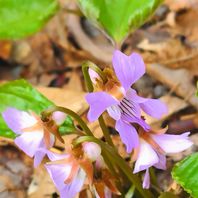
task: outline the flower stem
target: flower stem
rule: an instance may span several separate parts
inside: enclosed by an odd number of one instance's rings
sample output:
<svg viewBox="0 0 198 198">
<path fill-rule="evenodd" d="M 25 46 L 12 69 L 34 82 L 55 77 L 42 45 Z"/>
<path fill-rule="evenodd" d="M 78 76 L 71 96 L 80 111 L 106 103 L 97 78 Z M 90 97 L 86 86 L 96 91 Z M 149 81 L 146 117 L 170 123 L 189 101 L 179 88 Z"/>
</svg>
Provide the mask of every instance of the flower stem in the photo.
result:
<svg viewBox="0 0 198 198">
<path fill-rule="evenodd" d="M 93 136 L 93 135 L 91 131 L 86 124 L 81 118 L 78 114 L 71 110 L 70 109 L 58 106 L 54 106 L 48 109 L 43 112 L 42 113 L 42 119 L 45 119 L 46 118 L 54 112 L 56 111 L 60 111 L 68 115 L 69 115 L 78 122 L 82 129 L 87 135 L 92 136 Z"/>
<path fill-rule="evenodd" d="M 109 153 L 112 157 L 111 156 L 111 161 L 118 165 L 120 168 L 132 183 L 133 183 L 137 190 L 141 193 L 142 197 L 147 198 L 154 198 L 153 194 L 149 191 L 142 188 L 141 182 L 138 176 L 133 174 L 130 167 L 128 165 L 118 153 L 112 149 L 112 147 L 100 140 L 92 136 L 82 136 L 84 137 L 79 137 L 75 142 L 76 146 L 77 145 L 83 142 L 88 141 L 94 142 L 100 145 L 102 149 Z"/>
<path fill-rule="evenodd" d="M 87 61 L 83 63 L 82 66 L 82 70 L 83 74 L 86 84 L 86 86 L 88 90 L 88 92 L 93 92 L 93 87 L 92 83 L 88 70 L 89 68 L 95 71 L 101 78 L 104 83 L 108 82 L 107 81 L 107 79 L 105 75 L 101 69 L 96 65 L 93 63 L 89 61 Z"/>
<path fill-rule="evenodd" d="M 106 142 L 108 142 L 109 145 L 113 147 L 114 147 L 113 141 L 112 140 L 110 136 L 109 130 L 106 125 L 104 119 L 102 115 L 101 115 L 98 120 L 99 120 L 99 123 L 103 132 L 103 134 L 105 138 Z"/>
<path fill-rule="evenodd" d="M 90 68 L 96 72 L 101 78 L 103 81 L 103 83 L 106 83 L 107 79 L 103 72 L 98 66 L 93 63 L 89 61 L 82 63 L 82 69 L 83 73 L 87 88 L 89 92 L 93 92 L 93 86 L 88 70 Z M 98 120 L 99 120 L 99 123 L 104 135 L 106 142 L 108 142 L 109 145 L 114 146 L 114 145 L 110 136 L 109 131 L 106 125 L 102 115 L 101 115 Z"/>
</svg>

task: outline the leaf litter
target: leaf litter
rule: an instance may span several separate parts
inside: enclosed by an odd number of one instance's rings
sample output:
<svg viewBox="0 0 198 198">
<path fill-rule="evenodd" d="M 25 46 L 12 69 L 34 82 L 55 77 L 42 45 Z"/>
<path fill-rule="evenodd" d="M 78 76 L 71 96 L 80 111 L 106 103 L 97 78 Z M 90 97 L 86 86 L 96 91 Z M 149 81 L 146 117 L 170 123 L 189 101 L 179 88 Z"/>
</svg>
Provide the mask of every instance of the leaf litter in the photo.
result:
<svg viewBox="0 0 198 198">
<path fill-rule="evenodd" d="M 0 41 L 0 80 L 5 81 L 22 77 L 34 84 L 42 93 L 57 104 L 62 106 L 69 107 L 73 110 L 80 113 L 86 120 L 87 105 L 83 98 L 85 90 L 85 87 L 80 69 L 82 61 L 89 59 L 102 67 L 110 65 L 111 61 L 111 55 L 113 48 L 110 42 L 84 18 L 74 15 L 63 10 L 50 21 L 43 31 L 26 39 L 15 41 Z M 178 131 L 178 121 L 187 120 L 181 130 L 187 130 L 191 129 L 193 131 L 192 140 L 197 143 L 197 137 L 196 128 L 198 128 L 197 120 L 197 116 L 198 101 L 195 96 L 196 84 L 198 77 L 198 24 L 196 20 L 191 20 L 198 17 L 198 0 L 188 0 L 174 1 L 166 0 L 161 11 L 157 12 L 150 21 L 139 29 L 125 41 L 122 50 L 128 53 L 132 51 L 138 52 L 143 56 L 146 63 L 148 76 L 136 84 L 137 88 L 142 96 L 159 97 L 167 103 L 169 107 L 169 112 L 168 116 L 157 122 L 149 118 L 149 122 L 156 126 L 163 126 L 168 119 L 172 130 Z M 0 143 L 1 162 L 0 167 L 1 176 L 0 181 L 0 197 L 27 197 L 31 198 L 56 196 L 56 190 L 50 182 L 48 176 L 40 167 L 33 171 L 31 160 L 23 155 L 10 141 L 3 139 Z M 168 167 L 172 167 L 174 161 L 178 161 L 188 154 L 197 151 L 197 144 L 191 150 L 179 155 L 170 157 L 168 163 Z M 128 157 L 117 135 L 112 131 L 113 140 L 117 145 L 122 156 Z M 165 174 L 159 172 L 159 177 L 162 182 L 165 178 L 169 178 L 168 183 L 163 184 L 163 189 L 172 188 L 172 181 L 170 177 L 170 173 Z M 90 125 L 97 136 L 103 138 L 97 122 Z M 63 7 L 70 7 L 78 9 L 73 3 L 62 1 Z M 109 127 L 114 124 L 112 120 L 108 120 Z M 46 195 L 46 188 L 50 189 Z M 18 165 L 13 167 L 12 162 Z M 158 96 L 156 90 L 161 93 Z M 63 145 L 56 145 L 60 148 Z"/>
</svg>

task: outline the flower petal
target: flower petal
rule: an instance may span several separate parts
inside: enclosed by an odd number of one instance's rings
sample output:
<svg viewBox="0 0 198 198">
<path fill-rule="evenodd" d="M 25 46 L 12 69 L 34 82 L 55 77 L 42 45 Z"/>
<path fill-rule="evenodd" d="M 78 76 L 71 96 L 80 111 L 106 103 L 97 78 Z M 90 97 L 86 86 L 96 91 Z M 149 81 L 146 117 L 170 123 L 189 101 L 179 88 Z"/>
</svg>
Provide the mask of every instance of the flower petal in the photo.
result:
<svg viewBox="0 0 198 198">
<path fill-rule="evenodd" d="M 39 132 L 24 132 L 24 133 L 17 137 L 14 141 L 16 145 L 28 155 L 28 156 L 33 157 L 38 149 L 41 147 L 45 147 L 43 140 L 43 133 Z"/>
<path fill-rule="evenodd" d="M 146 169 L 146 172 L 144 176 L 143 185 L 142 185 L 144 189 L 149 189 L 150 185 L 150 178 L 149 169 Z"/>
<path fill-rule="evenodd" d="M 55 161 L 65 159 L 70 157 L 70 155 L 68 154 L 61 154 L 52 152 L 48 150 L 46 150 L 46 153 L 48 157 L 51 161 Z"/>
<path fill-rule="evenodd" d="M 90 93 L 86 95 L 86 99 L 87 101 L 90 106 L 89 112 L 88 113 L 88 117 L 89 121 L 95 121 L 109 106 L 114 105 L 119 103 L 119 101 L 115 99 L 110 95 L 104 92 L 97 92 L 93 93 Z"/>
<path fill-rule="evenodd" d="M 167 106 L 162 102 L 158 99 L 146 99 L 148 100 L 143 103 L 140 103 L 140 105 L 143 111 L 147 114 L 155 118 L 161 118 L 162 116 L 163 115 L 167 113 Z"/>
<path fill-rule="evenodd" d="M 162 154 L 158 153 L 157 154 L 159 158 L 159 162 L 156 164 L 154 166 L 159 169 L 166 170 L 166 156 Z"/>
<path fill-rule="evenodd" d="M 160 146 L 166 153 L 177 153 L 183 151 L 191 146 L 192 146 L 193 143 L 189 140 L 189 137 L 188 137 L 190 133 L 188 132 L 185 133 L 180 135 L 172 135 L 164 134 L 156 135 L 152 135 L 152 137 Z"/>
<path fill-rule="evenodd" d="M 141 139 L 140 143 L 140 147 L 139 154 L 137 160 L 135 164 L 135 167 L 133 173 L 136 173 L 140 171 L 145 170 L 154 165 L 155 163 L 156 165 L 159 161 L 158 155 L 156 153 L 153 149 L 147 142 L 142 139 Z"/>
<path fill-rule="evenodd" d="M 42 161 L 44 157 L 46 154 L 45 149 L 41 150 L 37 150 L 34 157 L 34 167 L 38 167 Z"/>
<path fill-rule="evenodd" d="M 136 130 L 132 125 L 128 124 L 120 119 L 121 120 L 116 121 L 116 123 L 115 127 L 118 132 L 119 132 L 122 142 L 126 145 L 126 149 L 129 154 L 131 152 L 133 148 L 137 147 L 139 144 L 139 138 Z"/>
<path fill-rule="evenodd" d="M 132 100 L 126 97 L 120 102 L 120 107 L 122 110 L 124 112 L 130 116 L 132 117 L 136 117 L 140 118 L 141 116 L 141 110 L 140 105 L 136 102 L 135 102 Z"/>
<path fill-rule="evenodd" d="M 86 178 L 86 174 L 84 170 L 80 168 L 76 176 L 71 183 L 72 184 L 69 184 L 65 185 L 65 186 L 60 192 L 60 198 L 64 198 L 66 197 L 70 198 L 74 198 L 77 194 L 78 193 L 80 192 L 83 186 L 84 182 Z"/>
<path fill-rule="evenodd" d="M 66 184 L 64 182 L 68 177 L 70 174 L 72 167 L 70 164 L 45 164 L 45 166 L 53 182 L 59 191 L 63 190 L 65 188 Z"/>
<path fill-rule="evenodd" d="M 112 192 L 108 189 L 110 188 L 105 187 L 105 198 L 112 198 Z"/>
<path fill-rule="evenodd" d="M 145 72 L 145 66 L 143 61 L 140 55 L 136 53 L 133 53 L 129 56 L 128 56 L 121 52 L 117 50 L 115 50 L 113 55 L 113 59 L 112 60 L 114 69 L 117 77 L 126 91 L 130 88 L 130 86 L 140 78 Z"/>
<path fill-rule="evenodd" d="M 109 107 L 108 106 L 107 111 L 110 116 L 111 117 L 116 120 L 119 120 L 121 115 L 121 112 L 118 106 L 119 105 L 113 105 Z"/>
<path fill-rule="evenodd" d="M 21 134 L 22 133 L 22 129 L 33 126 L 34 125 L 37 123 L 37 120 L 32 116 L 28 113 L 24 111 L 21 111 L 17 109 L 9 107 L 2 113 L 2 116 L 8 126 L 11 130 L 17 134 Z"/>
<path fill-rule="evenodd" d="M 167 106 L 162 102 L 158 99 L 149 99 L 138 96 L 135 90 L 133 89 L 129 89 L 127 92 L 126 97 L 131 101 L 133 101 L 133 103 L 138 103 L 143 111 L 147 114 L 151 116 L 156 118 L 160 118 L 162 115 L 167 113 Z"/>
<path fill-rule="evenodd" d="M 140 125 L 145 131 L 149 131 L 150 129 L 150 127 L 142 118 L 134 117 L 126 115 L 122 115 L 121 118 L 122 120 L 127 122 L 130 123 L 135 123 Z"/>
</svg>

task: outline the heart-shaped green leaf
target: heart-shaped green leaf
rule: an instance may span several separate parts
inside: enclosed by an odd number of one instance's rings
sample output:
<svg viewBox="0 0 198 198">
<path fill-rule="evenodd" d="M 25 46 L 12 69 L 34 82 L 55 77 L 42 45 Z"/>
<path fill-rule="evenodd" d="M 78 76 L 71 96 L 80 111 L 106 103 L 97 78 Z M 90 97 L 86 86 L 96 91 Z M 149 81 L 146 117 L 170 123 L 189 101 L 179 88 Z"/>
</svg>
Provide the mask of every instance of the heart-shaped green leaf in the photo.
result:
<svg viewBox="0 0 198 198">
<path fill-rule="evenodd" d="M 133 31 L 144 23 L 162 1 L 163 0 L 78 0 L 83 13 L 92 21 L 98 26 L 104 29 L 109 36 L 110 36 L 117 42 L 121 41 L 132 31 Z"/>
<path fill-rule="evenodd" d="M 38 31 L 47 21 L 58 9 L 58 4 L 57 0 L 0 0 L 0 38 L 3 39 L 12 39 L 21 38 L 32 34 Z"/>
<path fill-rule="evenodd" d="M 198 153 L 195 153 L 176 164 L 174 168 L 173 167 L 172 175 L 175 181 L 183 187 L 192 197 L 197 198 L 198 196 Z"/>
<path fill-rule="evenodd" d="M 29 111 L 29 110 L 39 114 L 44 110 L 51 106 L 55 105 L 35 89 L 27 82 L 24 80 L 15 80 L 17 81 L 13 81 L 0 85 L 0 113 L 3 112 L 7 107 L 12 107 L 16 108 L 20 110 Z M 75 130 L 75 129 L 72 118 L 68 116 L 67 117 L 65 121 L 60 127 L 60 134 L 63 135 L 68 134 Z M 1 113 L 0 116 L 0 136 L 8 137 L 10 138 L 14 138 L 15 134 L 8 128 L 1 115 Z"/>
</svg>

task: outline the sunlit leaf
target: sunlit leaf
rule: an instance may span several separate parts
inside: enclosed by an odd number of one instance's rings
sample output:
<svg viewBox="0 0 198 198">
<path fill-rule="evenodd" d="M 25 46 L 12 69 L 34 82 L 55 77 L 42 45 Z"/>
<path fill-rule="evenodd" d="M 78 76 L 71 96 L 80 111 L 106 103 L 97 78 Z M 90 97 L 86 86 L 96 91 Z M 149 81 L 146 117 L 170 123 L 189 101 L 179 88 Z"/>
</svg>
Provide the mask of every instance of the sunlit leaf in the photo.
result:
<svg viewBox="0 0 198 198">
<path fill-rule="evenodd" d="M 99 27 L 105 30 L 106 33 L 113 38 L 116 42 L 120 42 L 132 31 L 133 31 L 144 23 L 162 1 L 163 0 L 78 0 L 83 13 L 92 21 Z"/>
<path fill-rule="evenodd" d="M 172 172 L 172 175 L 175 181 L 183 187 L 185 191 L 187 191 L 192 197 L 197 198 L 198 196 L 198 153 L 195 153 L 176 164 Z"/>
<path fill-rule="evenodd" d="M 21 38 L 32 34 L 36 32 L 42 27 L 43 27 L 50 17 L 54 15 L 58 9 L 58 1 L 56 0 L 0 0 L 0 38 L 3 39 L 12 39 Z"/>
</svg>

